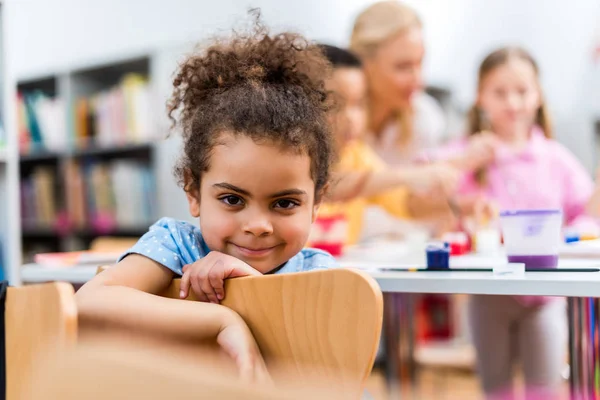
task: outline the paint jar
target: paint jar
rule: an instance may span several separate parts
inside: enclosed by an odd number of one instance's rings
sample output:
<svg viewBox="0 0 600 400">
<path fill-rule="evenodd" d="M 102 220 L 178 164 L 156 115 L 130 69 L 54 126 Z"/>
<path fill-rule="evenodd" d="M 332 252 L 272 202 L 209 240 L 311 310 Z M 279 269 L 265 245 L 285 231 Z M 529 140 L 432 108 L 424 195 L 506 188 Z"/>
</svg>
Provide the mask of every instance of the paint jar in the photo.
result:
<svg viewBox="0 0 600 400">
<path fill-rule="evenodd" d="M 450 248 L 449 243 L 445 242 L 430 242 L 426 248 L 427 264 L 427 268 L 449 268 Z"/>
<path fill-rule="evenodd" d="M 530 210 L 512 210 L 500 212 L 500 219 L 505 248 L 509 263 L 524 263 L 527 269 L 533 269 L 556 268 L 558 264 L 558 254 L 562 242 L 561 233 L 563 215 L 560 209 L 534 209 Z"/>
</svg>

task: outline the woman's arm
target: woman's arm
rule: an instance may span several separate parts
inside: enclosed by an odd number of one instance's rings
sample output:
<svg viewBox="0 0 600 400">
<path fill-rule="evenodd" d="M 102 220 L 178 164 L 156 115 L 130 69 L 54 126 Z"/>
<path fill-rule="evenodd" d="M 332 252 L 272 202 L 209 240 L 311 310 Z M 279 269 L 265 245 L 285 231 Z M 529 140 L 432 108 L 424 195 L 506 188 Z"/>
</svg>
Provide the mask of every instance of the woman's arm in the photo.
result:
<svg viewBox="0 0 600 400">
<path fill-rule="evenodd" d="M 451 188 L 456 184 L 457 178 L 457 173 L 455 169 L 448 165 L 444 164 L 431 164 L 433 165 L 403 167 L 392 169 L 384 169 L 373 171 L 367 171 L 339 173 L 334 180 L 335 184 L 332 188 L 329 194 L 332 201 L 346 201 L 357 197 L 368 198 L 379 195 L 387 191 L 401 187 L 414 190 L 446 187 Z"/>
</svg>

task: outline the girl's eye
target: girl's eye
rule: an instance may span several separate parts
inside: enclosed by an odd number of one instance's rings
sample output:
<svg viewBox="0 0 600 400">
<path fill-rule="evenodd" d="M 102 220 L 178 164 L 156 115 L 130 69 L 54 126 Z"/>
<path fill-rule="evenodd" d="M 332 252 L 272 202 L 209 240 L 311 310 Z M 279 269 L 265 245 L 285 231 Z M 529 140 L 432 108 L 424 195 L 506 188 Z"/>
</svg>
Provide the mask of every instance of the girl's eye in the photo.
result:
<svg viewBox="0 0 600 400">
<path fill-rule="evenodd" d="M 243 204 L 243 200 L 240 197 L 232 195 L 228 195 L 228 196 L 223 197 L 222 196 L 221 201 L 230 206 L 239 206 Z"/>
<path fill-rule="evenodd" d="M 275 207 L 277 208 L 286 209 L 290 209 L 294 208 L 298 206 L 298 203 L 294 201 L 286 199 L 282 199 L 275 202 Z"/>
</svg>

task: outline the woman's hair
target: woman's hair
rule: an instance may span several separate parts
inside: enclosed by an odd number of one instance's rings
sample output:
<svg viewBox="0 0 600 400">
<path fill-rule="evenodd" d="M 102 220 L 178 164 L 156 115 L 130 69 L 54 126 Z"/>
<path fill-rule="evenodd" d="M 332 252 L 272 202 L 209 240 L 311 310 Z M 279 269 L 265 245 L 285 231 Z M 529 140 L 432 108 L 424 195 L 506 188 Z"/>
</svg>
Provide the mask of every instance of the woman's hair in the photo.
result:
<svg viewBox="0 0 600 400">
<path fill-rule="evenodd" d="M 413 27 L 422 27 L 422 23 L 417 13 L 410 7 L 398 1 L 392 0 L 382 1 L 373 4 L 361 12 L 356 19 L 352 32 L 350 43 L 350 49 L 362 58 L 368 57 L 374 54 L 380 45 L 391 38 Z"/>
<path fill-rule="evenodd" d="M 355 21 L 350 42 L 350 49 L 364 60 L 373 55 L 383 43 L 411 28 L 423 26 L 420 18 L 414 9 L 398 1 L 390 0 L 374 3 L 359 14 Z M 399 144 L 406 145 L 413 139 L 413 123 L 414 111 L 410 108 L 405 110 L 396 110 L 399 133 Z"/>
<path fill-rule="evenodd" d="M 522 48 L 518 47 L 503 47 L 489 54 L 483 61 L 480 66 L 478 74 L 478 91 L 481 87 L 482 83 L 489 73 L 495 69 L 507 63 L 512 59 L 519 59 L 528 62 L 533 68 L 539 78 L 539 69 L 537 64 L 532 55 Z M 482 111 L 475 103 L 469 111 L 467 115 L 467 127 L 469 136 L 478 134 L 480 132 L 489 128 Z M 552 125 L 547 104 L 545 101 L 541 88 L 539 88 L 541 99 L 541 105 L 537 112 L 535 122 L 542 130 L 544 134 L 547 138 L 552 138 L 553 134 Z M 476 171 L 476 180 L 481 184 L 485 184 L 485 169 Z"/>
<path fill-rule="evenodd" d="M 334 158 L 334 148 L 327 117 L 331 106 L 325 83 L 329 73 L 329 64 L 318 47 L 311 44 L 300 35 L 291 33 L 270 34 L 266 28 L 260 24 L 258 11 L 254 13 L 256 19 L 253 29 L 248 33 L 233 33 L 231 37 L 223 39 L 214 39 L 208 47 L 190 55 L 180 64 L 173 81 L 174 88 L 168 104 L 168 114 L 173 124 L 181 129 L 184 143 L 183 154 L 175 168 L 175 174 L 185 191 L 198 190 L 203 172 L 209 169 L 212 150 L 224 132 L 249 137 L 258 143 L 272 143 L 294 152 L 308 155 L 311 160 L 311 175 L 315 185 L 315 194 L 318 201 L 330 176 L 330 168 Z"/>
</svg>

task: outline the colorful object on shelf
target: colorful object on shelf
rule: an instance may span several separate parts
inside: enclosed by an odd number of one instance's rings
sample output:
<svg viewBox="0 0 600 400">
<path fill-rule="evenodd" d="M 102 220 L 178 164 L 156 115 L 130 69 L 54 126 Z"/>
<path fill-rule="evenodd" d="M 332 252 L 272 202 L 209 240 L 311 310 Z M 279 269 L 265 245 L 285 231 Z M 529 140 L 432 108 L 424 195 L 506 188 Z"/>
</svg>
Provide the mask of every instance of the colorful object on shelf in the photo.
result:
<svg viewBox="0 0 600 400">
<path fill-rule="evenodd" d="M 120 160 L 104 162 L 68 160 L 61 169 L 51 166 L 38 166 L 21 179 L 21 202 L 22 224 L 25 230 L 46 229 L 64 235 L 75 230 L 88 229 L 101 234 L 111 233 L 118 228 L 131 229 L 145 228 L 154 221 L 156 207 L 155 180 L 151 165 L 135 160 Z"/>
<path fill-rule="evenodd" d="M 65 105 L 62 99 L 53 97 L 46 94 L 39 90 L 25 92 L 19 92 L 17 97 L 18 125 L 20 151 L 23 153 L 47 150 L 55 150 L 64 149 L 66 145 L 66 116 Z"/>
<path fill-rule="evenodd" d="M 331 214 L 333 215 L 322 216 L 318 216 L 313 225 L 308 243 L 308 246 L 329 252 L 332 256 L 337 257 L 342 255 L 345 240 L 348 234 L 348 223 L 346 217 L 342 214 Z"/>
<path fill-rule="evenodd" d="M 428 244 L 426 249 L 427 263 L 427 268 L 449 268 L 450 248 L 449 243 L 445 242 L 432 242 Z"/>
</svg>

